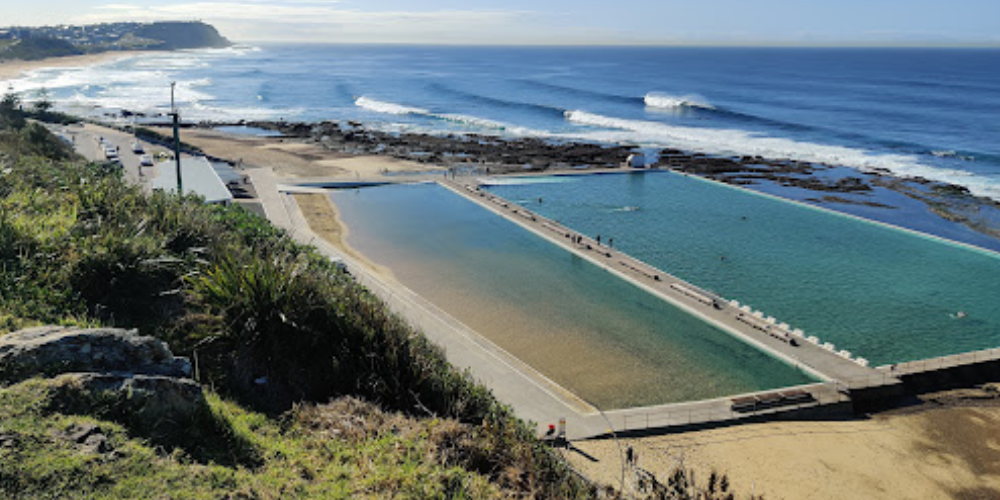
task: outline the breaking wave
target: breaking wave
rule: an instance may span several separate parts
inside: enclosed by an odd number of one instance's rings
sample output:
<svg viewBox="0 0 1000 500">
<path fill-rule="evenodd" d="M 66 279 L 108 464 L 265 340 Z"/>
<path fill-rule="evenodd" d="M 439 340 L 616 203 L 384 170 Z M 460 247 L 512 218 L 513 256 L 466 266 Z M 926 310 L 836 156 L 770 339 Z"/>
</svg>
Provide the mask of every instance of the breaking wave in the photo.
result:
<svg viewBox="0 0 1000 500">
<path fill-rule="evenodd" d="M 741 130 L 685 127 L 647 121 L 622 119 L 583 111 L 566 111 L 565 117 L 570 123 L 609 130 L 588 132 L 573 135 L 594 141 L 620 143 L 637 142 L 656 147 L 671 147 L 683 150 L 717 155 L 758 156 L 774 160 L 786 159 L 856 168 L 865 172 L 886 171 L 900 177 L 919 178 L 965 186 L 974 195 L 1000 200 L 1000 178 L 954 169 L 937 167 L 921 163 L 916 156 L 892 154 L 875 154 L 866 150 L 840 146 L 827 145 L 765 136 Z"/>
<path fill-rule="evenodd" d="M 688 108 L 698 108 L 710 110 L 717 109 L 699 96 L 693 95 L 677 96 L 656 92 L 650 92 L 644 98 L 644 102 L 647 107 L 659 109 L 678 110 Z"/>
<path fill-rule="evenodd" d="M 355 100 L 355 104 L 359 107 L 379 113 L 397 115 L 406 115 L 410 114 L 419 115 L 431 115 L 430 111 L 420 108 L 406 106 L 389 102 L 380 101 L 366 97 L 360 97 Z"/>
<path fill-rule="evenodd" d="M 355 99 L 355 103 L 358 107 L 379 113 L 395 115 L 414 115 L 423 116 L 441 121 L 500 131 L 507 131 L 521 135 L 531 134 L 532 132 L 521 127 L 512 126 L 498 121 L 467 115 L 451 113 L 435 113 L 426 109 L 408 106 L 390 102 L 377 100 L 363 96 Z"/>
<path fill-rule="evenodd" d="M 930 152 L 931 155 L 940 158 L 954 158 L 965 161 L 975 161 L 975 157 L 970 155 L 964 155 L 957 152 L 953 150 L 935 150 Z"/>
</svg>

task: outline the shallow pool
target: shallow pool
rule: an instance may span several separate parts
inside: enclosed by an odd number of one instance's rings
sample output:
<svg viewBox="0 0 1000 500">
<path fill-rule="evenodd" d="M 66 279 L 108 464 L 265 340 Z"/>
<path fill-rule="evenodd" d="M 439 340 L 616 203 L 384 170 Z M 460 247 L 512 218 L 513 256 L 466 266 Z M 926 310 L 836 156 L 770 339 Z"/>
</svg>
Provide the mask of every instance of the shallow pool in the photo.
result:
<svg viewBox="0 0 1000 500">
<path fill-rule="evenodd" d="M 564 387 L 601 408 L 617 408 L 700 399 L 812 382 L 812 378 L 640 289 L 434 183 L 332 192 L 331 196 L 349 229 L 349 243 L 379 264 L 387 266 L 407 286 Z"/>
<path fill-rule="evenodd" d="M 584 233 L 614 239 L 614 247 L 690 282 L 746 304 L 879 364 L 925 358 L 1000 346 L 1000 255 L 966 247 L 670 172 L 559 177 L 552 183 L 510 183 L 488 189 Z"/>
</svg>

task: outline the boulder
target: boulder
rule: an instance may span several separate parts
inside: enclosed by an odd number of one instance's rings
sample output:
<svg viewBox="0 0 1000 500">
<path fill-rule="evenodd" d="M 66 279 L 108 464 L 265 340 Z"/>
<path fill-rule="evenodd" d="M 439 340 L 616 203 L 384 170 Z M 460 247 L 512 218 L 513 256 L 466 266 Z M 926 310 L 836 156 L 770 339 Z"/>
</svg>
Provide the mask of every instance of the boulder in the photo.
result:
<svg viewBox="0 0 1000 500">
<path fill-rule="evenodd" d="M 47 326 L 18 331 L 0 338 L 0 382 L 15 383 L 34 377 L 50 377 L 46 383 L 54 390 L 50 402 L 50 410 L 114 419 L 145 435 L 153 437 L 180 432 L 207 410 L 207 404 L 199 384 L 189 378 L 191 370 L 188 360 L 173 355 L 165 343 L 152 337 L 140 336 L 134 331 L 110 328 L 82 329 Z M 94 452 L 103 453 L 107 447 L 105 438 L 83 435 L 73 438 L 77 443 Z"/>
<path fill-rule="evenodd" d="M 134 331 L 110 328 L 84 329 L 47 326 L 22 330 L 0 337 L 0 382 L 13 383 L 35 376 L 52 376 L 68 372 L 122 373 L 174 377 L 189 377 L 191 372 L 190 364 L 186 359 L 173 356 L 165 343 L 152 337 L 140 336 Z"/>
<path fill-rule="evenodd" d="M 201 386 L 192 380 L 156 375 L 99 374 L 95 373 L 70 373 L 58 376 L 51 383 L 56 395 L 52 399 L 55 410 L 71 413 L 93 414 L 110 417 L 146 432 L 164 431 L 166 426 L 182 426 L 196 418 L 207 406 Z"/>
<path fill-rule="evenodd" d="M 73 443 L 82 451 L 89 453 L 100 454 L 107 453 L 113 450 L 105 433 L 97 424 L 84 423 L 82 424 L 75 424 L 64 431 L 54 433 L 57 438 Z"/>
</svg>

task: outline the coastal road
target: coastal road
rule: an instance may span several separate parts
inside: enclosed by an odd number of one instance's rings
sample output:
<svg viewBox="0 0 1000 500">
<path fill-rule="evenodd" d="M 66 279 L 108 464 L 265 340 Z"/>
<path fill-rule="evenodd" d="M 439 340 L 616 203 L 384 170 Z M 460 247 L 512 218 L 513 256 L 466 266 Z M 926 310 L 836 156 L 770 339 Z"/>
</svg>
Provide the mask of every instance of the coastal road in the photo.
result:
<svg viewBox="0 0 1000 500">
<path fill-rule="evenodd" d="M 125 179 L 148 189 L 149 180 L 156 175 L 156 167 L 141 167 L 140 162 L 140 154 L 132 152 L 132 146 L 135 139 L 131 134 L 106 127 L 91 124 L 53 125 L 47 125 L 52 132 L 69 140 L 78 154 L 90 161 L 102 162 L 107 160 L 100 144 L 100 139 L 104 139 L 106 143 L 117 147 Z M 168 152 L 165 148 L 140 141 L 146 154 L 153 156 L 160 152 Z"/>
</svg>

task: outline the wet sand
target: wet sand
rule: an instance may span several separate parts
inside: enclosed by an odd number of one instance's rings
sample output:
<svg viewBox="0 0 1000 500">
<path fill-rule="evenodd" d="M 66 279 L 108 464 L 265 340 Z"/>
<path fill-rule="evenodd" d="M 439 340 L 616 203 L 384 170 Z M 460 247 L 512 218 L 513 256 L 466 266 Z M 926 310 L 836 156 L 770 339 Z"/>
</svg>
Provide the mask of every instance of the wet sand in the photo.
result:
<svg viewBox="0 0 1000 500">
<path fill-rule="evenodd" d="M 349 245 L 347 241 L 349 233 L 348 227 L 343 223 L 335 206 L 326 194 L 296 194 L 295 200 L 312 231 L 322 238 L 364 265 L 381 279 L 396 281 L 395 277 L 390 269 L 375 263 Z"/>
<path fill-rule="evenodd" d="M 18 78 L 23 72 L 45 68 L 84 67 L 109 62 L 119 59 L 150 53 L 142 51 L 126 51 L 122 52 L 111 52 L 54 58 L 50 58 L 34 61 L 26 61 L 16 60 L 0 61 L 0 80 L 9 80 Z"/>
</svg>

